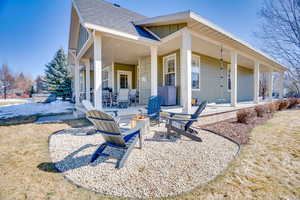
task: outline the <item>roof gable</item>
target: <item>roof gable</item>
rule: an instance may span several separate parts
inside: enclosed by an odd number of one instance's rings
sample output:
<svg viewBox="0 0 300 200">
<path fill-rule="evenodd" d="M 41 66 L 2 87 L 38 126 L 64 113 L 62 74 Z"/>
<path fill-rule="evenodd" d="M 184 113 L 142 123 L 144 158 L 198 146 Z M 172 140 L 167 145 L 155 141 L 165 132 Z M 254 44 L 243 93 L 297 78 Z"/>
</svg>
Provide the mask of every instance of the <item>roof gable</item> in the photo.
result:
<svg viewBox="0 0 300 200">
<path fill-rule="evenodd" d="M 139 20 L 147 19 L 148 18 L 137 13 L 110 3 L 103 0 L 74 0 L 74 5 L 79 13 L 81 19 L 81 23 L 89 23 L 113 29 L 137 36 L 146 37 L 152 39 L 156 39 L 153 36 L 141 27 L 135 25 L 133 22 Z"/>
</svg>

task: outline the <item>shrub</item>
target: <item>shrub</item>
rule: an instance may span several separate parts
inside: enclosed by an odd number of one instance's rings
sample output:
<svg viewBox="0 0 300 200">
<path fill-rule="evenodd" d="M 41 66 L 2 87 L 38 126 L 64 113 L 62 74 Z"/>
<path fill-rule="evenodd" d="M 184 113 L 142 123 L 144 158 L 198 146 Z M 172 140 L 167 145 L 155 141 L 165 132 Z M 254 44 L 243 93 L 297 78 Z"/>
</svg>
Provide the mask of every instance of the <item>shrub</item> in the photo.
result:
<svg viewBox="0 0 300 200">
<path fill-rule="evenodd" d="M 290 98 L 287 100 L 289 103 L 288 108 L 292 108 L 296 106 L 296 105 L 300 103 L 298 102 L 300 99 L 294 98 Z"/>
<path fill-rule="evenodd" d="M 267 107 L 263 105 L 259 105 L 255 107 L 254 110 L 255 110 L 258 117 L 264 117 L 264 116 L 267 112 Z"/>
<path fill-rule="evenodd" d="M 273 113 L 277 110 L 279 110 L 276 108 L 278 108 L 277 104 L 274 102 L 272 103 L 267 104 L 268 110 L 268 112 L 272 114 Z"/>
<path fill-rule="evenodd" d="M 275 111 L 281 110 L 280 109 L 280 105 L 282 102 L 283 101 L 279 100 L 274 102 L 273 103 L 275 107 Z"/>
<path fill-rule="evenodd" d="M 283 110 L 288 108 L 290 104 L 288 100 L 282 100 L 281 102 L 280 100 L 279 106 L 279 110 Z"/>
<path fill-rule="evenodd" d="M 237 122 L 240 123 L 248 124 L 255 116 L 256 114 L 253 109 L 242 109 L 244 110 L 239 110 L 237 113 Z"/>
</svg>

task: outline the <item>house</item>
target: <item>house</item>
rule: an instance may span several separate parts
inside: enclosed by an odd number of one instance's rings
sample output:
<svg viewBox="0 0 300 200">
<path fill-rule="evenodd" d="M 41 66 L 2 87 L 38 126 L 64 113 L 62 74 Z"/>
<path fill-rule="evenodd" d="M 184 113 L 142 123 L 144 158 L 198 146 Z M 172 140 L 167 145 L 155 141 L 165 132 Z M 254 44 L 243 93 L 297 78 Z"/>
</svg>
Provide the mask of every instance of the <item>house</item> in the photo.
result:
<svg viewBox="0 0 300 200">
<path fill-rule="evenodd" d="M 124 8 L 119 5 L 110 3 L 103 0 L 74 0 L 72 4 L 70 32 L 69 37 L 69 62 L 74 75 L 75 104 L 79 105 L 82 98 L 93 102 L 97 109 L 102 109 L 102 88 L 109 87 L 116 93 L 121 88 L 138 89 L 141 104 L 146 104 L 149 97 L 158 94 L 158 88 L 167 85 L 176 86 L 176 94 L 177 104 L 182 106 L 185 112 L 191 112 L 192 104 L 192 99 L 207 100 L 211 102 L 223 101 L 235 106 L 241 101 L 250 101 L 259 102 L 259 81 L 261 73 L 266 73 L 268 77 L 268 84 L 269 98 L 272 99 L 273 83 L 273 73 L 280 73 L 280 97 L 282 97 L 283 85 L 283 73 L 287 68 L 260 51 L 226 31 L 191 11 L 187 11 L 150 18 Z"/>
</svg>

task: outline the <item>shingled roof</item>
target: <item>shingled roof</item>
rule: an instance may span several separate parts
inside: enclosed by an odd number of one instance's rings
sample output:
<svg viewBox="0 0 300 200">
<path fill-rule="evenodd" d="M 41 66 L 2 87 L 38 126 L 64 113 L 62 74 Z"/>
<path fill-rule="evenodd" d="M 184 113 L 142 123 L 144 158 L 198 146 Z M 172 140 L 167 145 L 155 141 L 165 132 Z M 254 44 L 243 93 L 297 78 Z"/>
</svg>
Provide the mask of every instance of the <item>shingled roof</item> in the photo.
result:
<svg viewBox="0 0 300 200">
<path fill-rule="evenodd" d="M 144 20 L 148 18 L 137 13 L 121 7 L 115 4 L 110 3 L 103 0 L 74 0 L 74 3 L 78 11 L 80 16 L 83 23 L 88 23 L 105 27 L 113 29 L 134 35 L 156 40 L 156 38 L 150 33 L 146 31 L 146 30 L 139 26 L 134 25 L 134 21 Z"/>
</svg>

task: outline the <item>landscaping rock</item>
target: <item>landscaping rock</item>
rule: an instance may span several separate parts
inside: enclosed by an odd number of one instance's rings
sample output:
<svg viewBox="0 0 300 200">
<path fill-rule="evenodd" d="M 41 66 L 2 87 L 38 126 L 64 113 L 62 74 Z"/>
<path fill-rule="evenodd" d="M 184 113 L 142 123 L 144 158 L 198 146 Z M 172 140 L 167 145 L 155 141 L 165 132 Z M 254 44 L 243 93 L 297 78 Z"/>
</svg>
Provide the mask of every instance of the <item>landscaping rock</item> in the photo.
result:
<svg viewBox="0 0 300 200">
<path fill-rule="evenodd" d="M 116 159 L 111 159 L 107 160 L 100 156 L 94 163 L 90 164 L 91 155 L 100 144 L 104 142 L 103 138 L 100 134 L 86 135 L 92 128 L 71 129 L 58 132 L 51 136 L 49 143 L 49 149 L 52 160 L 65 177 L 75 184 L 96 192 L 106 195 L 137 199 L 146 198 L 156 198 L 176 195 L 191 190 L 197 186 L 208 182 L 224 171 L 235 156 L 238 151 L 238 145 L 220 136 L 204 131 L 199 131 L 199 135 L 204 142 L 196 142 L 184 137 L 180 139 L 176 138 L 167 139 L 160 136 L 165 134 L 165 129 L 161 127 L 152 127 L 150 132 L 143 136 L 143 149 L 134 148 L 123 168 L 117 170 L 115 167 Z"/>
</svg>

